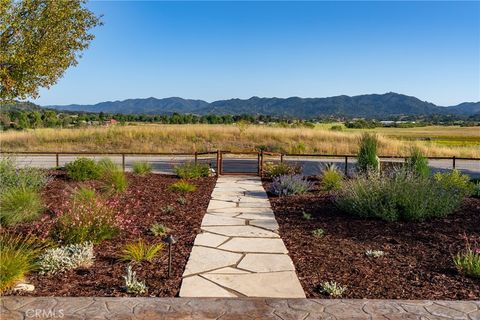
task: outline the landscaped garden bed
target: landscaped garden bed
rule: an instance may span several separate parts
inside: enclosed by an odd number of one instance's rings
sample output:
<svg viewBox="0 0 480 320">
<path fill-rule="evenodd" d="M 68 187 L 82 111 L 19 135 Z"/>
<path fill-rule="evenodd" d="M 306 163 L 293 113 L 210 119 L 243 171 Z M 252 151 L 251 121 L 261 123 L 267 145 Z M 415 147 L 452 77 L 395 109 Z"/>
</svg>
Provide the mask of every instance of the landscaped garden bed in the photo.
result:
<svg viewBox="0 0 480 320">
<path fill-rule="evenodd" d="M 311 298 L 406 299 L 480 299 L 480 184 L 471 182 L 457 171 L 433 175 L 429 173 L 427 160 L 415 149 L 403 168 L 392 168 L 390 172 L 380 172 L 380 164 L 375 154 L 376 142 L 374 137 L 366 136 L 362 139 L 358 159 L 357 173 L 347 178 L 333 165 L 327 166 L 317 176 L 306 179 L 296 175 L 294 169 L 285 164 L 267 166 L 267 175 L 272 176 L 264 180 L 264 188 L 269 191 L 270 201 L 279 225 L 280 234 L 287 247 L 307 296 Z"/>
<path fill-rule="evenodd" d="M 41 248 L 30 262 L 37 265 L 25 274 L 23 281 L 35 285 L 35 290 L 30 292 L 20 291 L 13 292 L 6 276 L 2 281 L 6 294 L 45 296 L 126 296 L 130 295 L 172 297 L 178 294 L 181 282 L 181 277 L 210 198 L 216 179 L 212 177 L 184 180 L 174 176 L 148 173 L 149 169 L 143 170 L 139 164 L 138 173 L 126 173 L 126 187 L 120 186 L 121 191 L 109 190 L 102 179 L 84 179 L 80 176 L 80 181 L 75 181 L 67 175 L 65 170 L 48 171 L 48 181 L 39 191 L 43 205 L 40 215 L 28 221 L 14 223 L 7 219 L 7 214 L 2 212 L 2 239 L 28 239 Z M 60 263 L 40 262 L 46 250 L 64 247 L 82 252 L 85 263 L 74 268 L 70 267 L 58 272 L 48 272 L 49 268 L 57 268 Z M 82 220 L 78 212 L 89 214 L 83 217 L 99 219 L 99 224 L 104 223 L 103 218 L 97 218 L 101 214 L 111 214 L 114 229 L 108 229 L 71 232 L 72 226 Z M 136 278 L 148 288 L 145 292 L 127 292 L 125 278 L 129 264 L 136 273 Z M 168 278 L 168 246 L 165 242 L 166 235 L 172 235 L 176 241 L 172 248 L 172 274 Z M 88 262 L 88 247 L 93 242 L 93 261 Z M 3 271 L 16 268 L 4 260 Z M 2 245 L 2 258 L 7 259 L 7 246 Z M 142 256 L 143 261 L 137 262 L 131 260 L 135 254 Z M 134 245 L 128 256 L 125 252 L 127 244 Z M 64 224 L 58 223 L 62 218 L 70 214 L 71 218 L 62 220 Z M 50 258 L 58 256 L 58 252 L 53 251 Z M 67 246 L 80 245 L 82 249 Z M 124 181 L 120 177 L 114 185 L 118 186 L 118 181 Z M 146 252 L 140 253 L 142 244 Z M 185 180 L 190 183 L 185 189 Z"/>
<path fill-rule="evenodd" d="M 468 198 L 459 211 L 444 218 L 420 222 L 390 222 L 353 216 L 339 210 L 334 203 L 334 195 L 328 192 L 319 191 L 318 183 L 315 189 L 306 194 L 286 197 L 270 197 L 271 204 L 280 227 L 280 234 L 286 245 L 308 298 L 325 298 L 329 296 L 321 291 L 321 284 L 326 281 L 334 281 L 346 287 L 343 298 L 398 299 L 480 299 L 480 280 L 464 276 L 457 271 L 452 260 L 453 256 L 465 248 L 465 236 L 480 238 L 480 199 Z M 376 258 L 366 256 L 367 250 L 380 250 L 384 252 L 384 256 Z M 322 228 L 326 234 L 321 238 L 317 237 L 311 232 Z M 311 214 L 311 219 L 305 218 L 304 214 Z M 268 188 L 271 183 L 267 181 L 264 186 Z"/>
</svg>

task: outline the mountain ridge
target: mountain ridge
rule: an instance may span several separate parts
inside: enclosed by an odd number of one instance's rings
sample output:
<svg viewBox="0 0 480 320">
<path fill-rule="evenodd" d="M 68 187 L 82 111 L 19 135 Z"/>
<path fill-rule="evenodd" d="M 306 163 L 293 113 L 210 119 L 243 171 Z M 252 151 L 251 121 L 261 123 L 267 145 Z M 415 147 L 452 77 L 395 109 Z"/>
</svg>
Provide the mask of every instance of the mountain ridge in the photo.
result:
<svg viewBox="0 0 480 320">
<path fill-rule="evenodd" d="M 480 102 L 464 102 L 454 106 L 439 106 L 427 101 L 423 101 L 415 97 L 396 93 L 390 92 L 383 94 L 368 94 L 353 96 L 342 95 L 322 98 L 311 98 L 291 97 L 285 98 L 269 97 L 260 97 L 254 96 L 248 99 L 235 98 L 210 102 L 198 99 L 187 99 L 176 97 L 158 99 L 154 97 L 101 102 L 93 105 L 81 105 L 77 104 L 44 106 L 55 110 L 115 113 L 131 114 L 164 115 L 176 113 L 189 113 L 201 115 L 211 114 L 226 115 L 224 114 L 237 115 L 244 114 L 299 118 L 303 119 L 326 116 L 362 117 L 369 118 L 389 117 L 407 115 L 432 115 L 436 114 L 470 116 L 480 112 Z"/>
</svg>

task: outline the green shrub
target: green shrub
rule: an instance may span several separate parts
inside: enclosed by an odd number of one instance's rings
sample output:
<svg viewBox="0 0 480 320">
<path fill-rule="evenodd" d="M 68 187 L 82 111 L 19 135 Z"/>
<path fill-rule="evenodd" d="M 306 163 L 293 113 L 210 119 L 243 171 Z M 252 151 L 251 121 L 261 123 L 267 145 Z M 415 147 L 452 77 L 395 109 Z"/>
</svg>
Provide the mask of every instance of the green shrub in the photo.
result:
<svg viewBox="0 0 480 320">
<path fill-rule="evenodd" d="M 78 198 L 73 201 L 71 208 L 60 216 L 52 232 L 52 236 L 57 240 L 67 244 L 75 244 L 87 242 L 96 243 L 113 238 L 118 233 L 118 229 L 116 225 L 114 213 L 102 199 L 96 197 L 90 200 L 86 199 Z"/>
<path fill-rule="evenodd" d="M 152 168 L 151 164 L 145 161 L 140 161 L 138 162 L 134 162 L 133 165 L 133 172 L 136 174 L 140 175 L 144 175 L 152 172 Z"/>
<path fill-rule="evenodd" d="M 430 169 L 428 165 L 428 160 L 427 158 L 423 156 L 422 152 L 417 148 L 413 148 L 410 156 L 407 160 L 407 168 L 412 172 L 423 177 L 428 177 L 430 174 Z"/>
<path fill-rule="evenodd" d="M 170 231 L 171 230 L 167 227 L 161 224 L 155 223 L 150 226 L 150 232 L 155 236 L 159 237 L 167 235 Z"/>
<path fill-rule="evenodd" d="M 67 173 L 68 177 L 69 177 L 73 180 L 78 181 L 95 180 L 100 177 L 100 168 L 94 160 L 86 158 L 79 158 L 74 161 L 69 163 L 65 166 Z"/>
<path fill-rule="evenodd" d="M 333 191 L 338 190 L 341 188 L 342 184 L 342 175 L 338 170 L 336 166 L 332 164 L 333 165 L 330 165 L 326 166 L 322 173 L 321 178 L 321 186 L 323 190 L 329 191 Z"/>
<path fill-rule="evenodd" d="M 273 182 L 271 186 L 271 192 L 278 196 L 285 196 L 299 194 L 303 194 L 309 191 L 313 188 L 313 184 L 306 179 L 299 175 L 281 175 L 283 176 L 274 177 Z"/>
<path fill-rule="evenodd" d="M 73 269 L 90 267 L 93 263 L 94 255 L 93 244 L 88 242 L 81 244 L 73 244 L 56 248 L 47 249 L 39 258 L 37 263 L 41 274 L 53 274 Z"/>
<path fill-rule="evenodd" d="M 27 187 L 31 189 L 39 191 L 48 182 L 49 178 L 45 170 L 29 167 L 18 169 L 16 168 L 15 163 L 11 158 L 4 158 L 0 160 L 0 194 L 11 188 Z"/>
<path fill-rule="evenodd" d="M 468 276 L 476 278 L 480 278 L 480 247 L 472 249 L 469 243 L 467 242 L 465 250 L 458 253 L 453 259 L 454 263 L 456 267 L 459 272 Z"/>
<path fill-rule="evenodd" d="M 283 175 L 291 175 L 300 174 L 302 170 L 300 166 L 290 164 L 283 162 L 278 163 L 266 162 L 264 165 L 264 175 L 267 177 L 275 177 Z"/>
<path fill-rule="evenodd" d="M 447 173 L 436 173 L 434 176 L 435 181 L 444 189 L 452 193 L 456 194 L 460 197 L 464 197 L 471 196 L 474 192 L 474 185 L 470 181 L 469 175 L 464 175 L 458 170 L 453 170 Z"/>
<path fill-rule="evenodd" d="M 138 263 L 144 261 L 152 261 L 154 257 L 162 251 L 164 247 L 163 243 L 159 243 L 150 245 L 148 245 L 142 240 L 138 240 L 138 241 L 126 244 L 122 250 L 120 257 L 120 260 L 125 261 L 132 261 Z"/>
<path fill-rule="evenodd" d="M 14 286 L 17 282 L 22 280 L 27 273 L 35 269 L 35 260 L 39 253 L 41 247 L 36 244 L 33 238 L 29 237 L 22 237 L 3 232 L 0 236 L 0 294 Z"/>
<path fill-rule="evenodd" d="M 380 166 L 380 162 L 377 154 L 378 140 L 376 135 L 372 134 L 364 133 L 360 140 L 360 147 L 357 158 L 357 166 L 359 171 L 364 173 L 370 171 L 378 171 Z"/>
<path fill-rule="evenodd" d="M 477 198 L 480 198 L 480 181 L 478 181 L 474 183 L 473 193 L 472 195 Z"/>
<path fill-rule="evenodd" d="M 172 191 L 183 192 L 194 192 L 197 188 L 196 186 L 184 180 L 180 180 L 180 181 L 174 183 L 169 186 L 168 189 Z"/>
<path fill-rule="evenodd" d="M 421 221 L 429 218 L 446 216 L 456 210 L 461 204 L 466 194 L 462 182 L 464 178 L 457 178 L 457 173 L 440 174 L 435 178 L 423 177 L 404 171 L 399 171 L 391 175 L 383 176 L 377 173 L 370 173 L 345 182 L 341 191 L 336 200 L 337 206 L 341 209 L 349 213 L 364 217 L 375 217 L 390 221 L 402 220 L 413 221 Z"/>
<path fill-rule="evenodd" d="M 3 192 L 0 196 L 0 224 L 8 226 L 23 222 L 32 221 L 38 218 L 41 214 L 43 210 L 43 203 L 40 195 L 38 191 L 25 187 L 12 187 Z"/>
<path fill-rule="evenodd" d="M 208 177 L 210 173 L 210 169 L 208 165 L 199 163 L 198 164 L 192 163 L 186 163 L 186 164 L 178 166 L 175 167 L 175 172 L 177 176 L 183 179 L 190 179 L 204 177 Z"/>
</svg>

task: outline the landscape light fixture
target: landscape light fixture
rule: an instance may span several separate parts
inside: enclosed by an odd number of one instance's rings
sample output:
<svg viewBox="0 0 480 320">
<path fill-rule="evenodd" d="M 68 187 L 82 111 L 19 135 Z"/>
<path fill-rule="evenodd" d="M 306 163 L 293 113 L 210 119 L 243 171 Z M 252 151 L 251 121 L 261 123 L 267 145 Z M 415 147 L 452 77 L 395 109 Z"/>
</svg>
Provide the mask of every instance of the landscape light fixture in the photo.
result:
<svg viewBox="0 0 480 320">
<path fill-rule="evenodd" d="M 176 241 L 172 235 L 168 235 L 165 241 L 168 245 L 168 257 L 169 255 L 168 262 L 168 272 L 167 276 L 169 279 L 171 274 L 172 260 L 172 246 Z"/>
</svg>

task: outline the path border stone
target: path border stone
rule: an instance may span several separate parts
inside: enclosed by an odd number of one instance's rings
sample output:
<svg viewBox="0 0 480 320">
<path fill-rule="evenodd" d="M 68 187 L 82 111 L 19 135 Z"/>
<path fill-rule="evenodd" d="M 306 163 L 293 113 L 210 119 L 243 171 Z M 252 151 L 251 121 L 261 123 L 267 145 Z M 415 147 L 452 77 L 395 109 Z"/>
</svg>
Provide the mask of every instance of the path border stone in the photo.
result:
<svg viewBox="0 0 480 320">
<path fill-rule="evenodd" d="M 196 239 L 184 272 L 179 297 L 257 297 L 280 298 L 305 298 L 305 294 L 298 278 L 292 261 L 278 231 L 279 227 L 260 178 L 249 176 L 221 176 L 217 180 L 208 208 L 201 225 L 201 233 L 197 235 Z"/>
<path fill-rule="evenodd" d="M 312 299 L 216 298 L 138 298 L 130 297 L 126 298 L 104 297 L 0 297 L 0 316 L 2 320 L 39 319 L 108 320 L 114 319 L 147 320 L 166 319 L 224 319 L 241 320 L 245 319 L 286 320 L 341 319 L 380 319 L 391 320 L 395 319 L 442 320 L 456 319 L 471 320 L 480 320 L 480 301 L 425 301 L 403 300 L 346 300 L 334 299 L 330 300 Z"/>
</svg>

